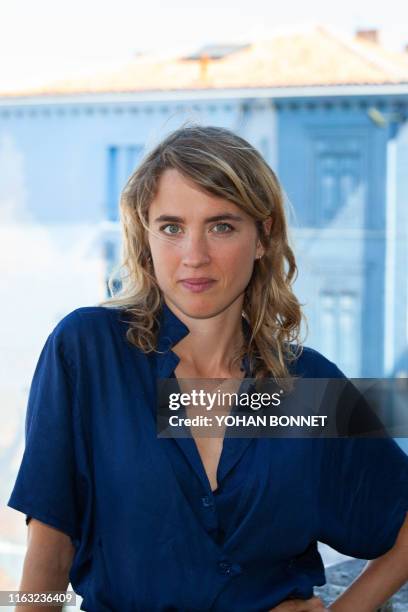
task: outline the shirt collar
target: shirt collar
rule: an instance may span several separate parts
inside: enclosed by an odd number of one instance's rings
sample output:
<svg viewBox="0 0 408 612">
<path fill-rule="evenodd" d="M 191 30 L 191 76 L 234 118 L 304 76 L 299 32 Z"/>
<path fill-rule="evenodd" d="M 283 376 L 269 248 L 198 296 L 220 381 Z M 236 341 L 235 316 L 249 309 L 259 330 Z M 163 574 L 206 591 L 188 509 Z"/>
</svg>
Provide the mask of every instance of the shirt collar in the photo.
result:
<svg viewBox="0 0 408 612">
<path fill-rule="evenodd" d="M 177 344 L 181 340 L 190 332 L 189 328 L 183 323 L 169 307 L 163 299 L 159 320 L 160 326 L 158 336 L 158 349 L 161 353 L 163 350 L 165 353 L 173 358 L 169 364 L 173 362 L 178 363 L 179 359 L 171 350 L 173 346 Z M 248 377 L 250 376 L 248 355 L 246 354 L 242 361 L 242 365 L 245 369 L 245 376 Z M 246 337 L 248 338 L 250 331 L 250 325 L 243 316 L 242 318 L 243 330 Z"/>
<path fill-rule="evenodd" d="M 165 301 L 163 301 L 159 321 L 160 323 L 158 339 L 158 349 L 161 351 L 169 350 L 190 332 L 189 328 L 182 322 L 168 306 Z"/>
</svg>

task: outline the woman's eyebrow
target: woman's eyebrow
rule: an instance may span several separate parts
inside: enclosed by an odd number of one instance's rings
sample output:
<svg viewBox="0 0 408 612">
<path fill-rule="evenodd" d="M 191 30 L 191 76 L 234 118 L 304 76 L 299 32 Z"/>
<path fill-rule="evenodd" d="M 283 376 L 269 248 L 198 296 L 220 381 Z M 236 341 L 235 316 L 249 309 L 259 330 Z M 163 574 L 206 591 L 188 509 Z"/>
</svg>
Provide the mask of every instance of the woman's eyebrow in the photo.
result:
<svg viewBox="0 0 408 612">
<path fill-rule="evenodd" d="M 226 214 L 221 214 L 204 219 L 205 222 L 212 222 L 224 220 L 226 219 L 236 221 L 238 222 L 243 221 L 243 217 L 229 213 L 224 213 Z M 167 215 L 163 214 L 156 218 L 154 222 L 163 222 L 163 221 L 184 223 L 186 221 L 181 217 L 171 215 Z"/>
</svg>

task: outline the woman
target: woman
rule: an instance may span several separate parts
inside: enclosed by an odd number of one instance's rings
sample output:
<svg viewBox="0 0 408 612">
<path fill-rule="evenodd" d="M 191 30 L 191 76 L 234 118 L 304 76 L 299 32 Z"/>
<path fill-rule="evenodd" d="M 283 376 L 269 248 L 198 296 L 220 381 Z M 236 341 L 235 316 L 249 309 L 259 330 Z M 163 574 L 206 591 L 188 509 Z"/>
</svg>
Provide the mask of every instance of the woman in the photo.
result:
<svg viewBox="0 0 408 612">
<path fill-rule="evenodd" d="M 289 377 L 344 378 L 336 366 L 317 352 L 302 346 L 298 336 L 303 313 L 291 287 L 297 268 L 288 241 L 282 194 L 277 178 L 258 152 L 247 142 L 223 128 L 187 126 L 171 134 L 148 155 L 128 181 L 121 200 L 125 254 L 121 294 L 99 306 L 78 308 L 62 319 L 48 338 L 35 371 L 28 404 L 25 455 L 8 505 L 27 514 L 29 540 L 21 590 L 65 589 L 69 581 L 84 600 L 81 609 L 93 612 L 217 611 L 240 612 L 323 610 L 323 603 L 313 595 L 313 586 L 325 584 L 324 568 L 316 546 L 319 539 L 347 555 L 373 560 L 360 577 L 329 609 L 336 612 L 373 611 L 408 579 L 408 527 L 405 518 L 408 507 L 408 459 L 392 440 L 183 437 L 157 437 L 158 379 L 221 378 L 239 382 L 243 377 L 280 379 Z"/>
</svg>

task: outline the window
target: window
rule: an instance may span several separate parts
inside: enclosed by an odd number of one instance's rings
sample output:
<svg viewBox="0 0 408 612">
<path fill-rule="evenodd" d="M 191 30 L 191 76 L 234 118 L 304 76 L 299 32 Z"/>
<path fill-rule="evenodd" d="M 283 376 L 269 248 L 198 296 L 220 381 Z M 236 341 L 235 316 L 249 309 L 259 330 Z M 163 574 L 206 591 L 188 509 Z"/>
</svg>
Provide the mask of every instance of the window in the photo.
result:
<svg viewBox="0 0 408 612">
<path fill-rule="evenodd" d="M 320 294 L 320 345 L 322 353 L 329 359 L 333 361 L 350 377 L 358 377 L 360 368 L 360 327 L 358 301 L 357 294 L 350 292 L 335 292 L 325 291 Z"/>
<path fill-rule="evenodd" d="M 122 146 L 109 146 L 107 152 L 107 216 L 109 221 L 119 221 L 119 204 L 120 194 L 130 176 L 135 169 L 140 158 L 142 147 L 141 145 L 126 145 Z"/>
<path fill-rule="evenodd" d="M 360 169 L 360 155 L 343 152 L 334 153 L 324 152 L 319 155 L 316 161 L 317 213 L 317 225 L 324 226 L 331 222 L 340 210 L 350 204 L 355 207 L 355 203 L 352 199 L 359 186 L 361 170 Z"/>
<path fill-rule="evenodd" d="M 105 264 L 105 284 L 106 296 L 110 298 L 110 292 L 109 288 L 108 283 L 109 278 L 115 266 L 119 264 L 118 253 L 118 246 L 116 242 L 108 238 L 103 244 L 103 253 Z M 121 284 L 120 279 L 114 278 L 113 283 L 113 288 L 115 292 L 119 290 Z"/>
<path fill-rule="evenodd" d="M 258 147 L 262 155 L 267 163 L 270 163 L 270 158 L 269 160 L 270 154 L 270 142 L 269 138 L 265 137 L 262 137 L 259 142 L 259 147 Z"/>
</svg>

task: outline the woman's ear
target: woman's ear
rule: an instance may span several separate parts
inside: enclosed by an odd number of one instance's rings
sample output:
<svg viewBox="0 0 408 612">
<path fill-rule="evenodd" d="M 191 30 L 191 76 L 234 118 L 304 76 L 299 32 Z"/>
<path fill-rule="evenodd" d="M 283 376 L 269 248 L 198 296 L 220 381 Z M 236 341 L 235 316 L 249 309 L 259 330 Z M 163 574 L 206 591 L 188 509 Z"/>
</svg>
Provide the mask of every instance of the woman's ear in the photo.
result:
<svg viewBox="0 0 408 612">
<path fill-rule="evenodd" d="M 263 226 L 265 234 L 269 237 L 270 233 L 273 223 L 273 219 L 274 218 L 270 217 L 264 221 L 263 222 Z"/>
<path fill-rule="evenodd" d="M 269 218 L 262 222 L 262 227 L 263 231 L 267 237 L 269 237 L 272 225 L 273 225 L 273 221 L 272 217 L 269 217 Z M 262 243 L 260 239 L 258 239 L 257 247 L 257 251 L 256 259 L 260 259 L 264 254 L 265 251 L 262 245 Z"/>
</svg>

